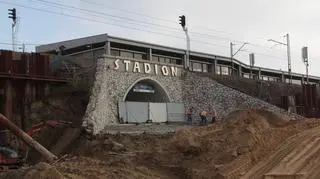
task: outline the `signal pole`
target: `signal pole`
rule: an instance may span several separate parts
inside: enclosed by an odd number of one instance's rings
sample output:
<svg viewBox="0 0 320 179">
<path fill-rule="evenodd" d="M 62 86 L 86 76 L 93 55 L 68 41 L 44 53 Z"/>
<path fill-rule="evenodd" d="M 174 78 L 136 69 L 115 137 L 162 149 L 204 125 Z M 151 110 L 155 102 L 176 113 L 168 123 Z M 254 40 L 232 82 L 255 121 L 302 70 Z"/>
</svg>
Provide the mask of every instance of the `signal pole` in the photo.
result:
<svg viewBox="0 0 320 179">
<path fill-rule="evenodd" d="M 186 19 L 185 15 L 181 15 L 180 17 L 179 15 L 179 23 L 182 27 L 186 35 L 187 46 L 186 55 L 185 63 L 183 64 L 185 64 L 184 67 L 188 69 L 190 68 L 190 59 L 189 61 L 190 55 L 190 38 L 188 32 L 188 28 L 186 26 Z"/>
<path fill-rule="evenodd" d="M 309 77 L 308 70 L 309 64 L 308 60 L 309 62 L 308 53 L 308 48 L 307 47 L 303 47 L 302 50 L 302 61 L 305 63 L 306 67 L 306 72 L 307 80 L 307 84 L 309 84 Z"/>
<path fill-rule="evenodd" d="M 16 9 L 14 8 L 12 9 L 8 9 L 9 13 L 8 12 L 9 16 L 8 18 L 9 18 L 13 20 L 12 27 L 12 50 L 15 51 L 15 28 L 17 16 L 16 15 Z"/>
</svg>

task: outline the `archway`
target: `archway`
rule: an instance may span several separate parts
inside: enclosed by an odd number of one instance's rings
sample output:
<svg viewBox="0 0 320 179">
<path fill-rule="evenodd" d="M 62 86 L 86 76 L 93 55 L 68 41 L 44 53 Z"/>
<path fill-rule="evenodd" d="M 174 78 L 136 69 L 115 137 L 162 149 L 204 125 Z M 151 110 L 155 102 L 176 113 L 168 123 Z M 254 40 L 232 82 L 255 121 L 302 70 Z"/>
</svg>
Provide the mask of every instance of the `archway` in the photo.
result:
<svg viewBox="0 0 320 179">
<path fill-rule="evenodd" d="M 141 102 L 150 102 L 163 103 L 170 102 L 170 99 L 168 94 L 164 88 L 156 81 L 152 79 L 146 78 L 140 80 L 136 82 L 129 88 L 124 97 L 124 101 Z"/>
</svg>

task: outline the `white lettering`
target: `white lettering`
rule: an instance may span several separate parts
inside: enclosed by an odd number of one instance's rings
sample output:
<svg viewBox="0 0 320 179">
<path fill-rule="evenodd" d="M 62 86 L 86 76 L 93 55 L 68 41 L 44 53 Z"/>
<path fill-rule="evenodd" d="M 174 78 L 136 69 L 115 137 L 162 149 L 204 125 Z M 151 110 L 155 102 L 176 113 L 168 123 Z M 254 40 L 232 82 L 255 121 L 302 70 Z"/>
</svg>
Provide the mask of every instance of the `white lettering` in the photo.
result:
<svg viewBox="0 0 320 179">
<path fill-rule="evenodd" d="M 155 70 L 155 74 L 158 74 L 158 65 L 156 63 L 154 66 Z"/>
<path fill-rule="evenodd" d="M 125 60 L 123 61 L 125 64 L 125 70 L 128 71 L 130 61 L 129 60 Z"/>
<path fill-rule="evenodd" d="M 147 72 L 147 74 L 151 72 L 151 67 L 149 63 L 144 63 L 144 70 L 146 74 Z"/>
<path fill-rule="evenodd" d="M 140 74 L 141 70 L 140 72 L 140 67 L 139 62 L 135 62 L 134 65 L 133 73 L 134 72 L 139 72 Z"/>
<path fill-rule="evenodd" d="M 162 66 L 162 69 L 161 67 L 163 75 L 167 76 L 169 73 L 167 66 Z"/>
<path fill-rule="evenodd" d="M 119 64 L 117 63 L 121 60 L 118 59 L 114 62 L 115 66 L 114 70 L 118 70 L 119 68 Z"/>
<path fill-rule="evenodd" d="M 171 70 L 172 76 L 178 76 L 178 71 L 177 67 L 171 67 Z"/>
</svg>

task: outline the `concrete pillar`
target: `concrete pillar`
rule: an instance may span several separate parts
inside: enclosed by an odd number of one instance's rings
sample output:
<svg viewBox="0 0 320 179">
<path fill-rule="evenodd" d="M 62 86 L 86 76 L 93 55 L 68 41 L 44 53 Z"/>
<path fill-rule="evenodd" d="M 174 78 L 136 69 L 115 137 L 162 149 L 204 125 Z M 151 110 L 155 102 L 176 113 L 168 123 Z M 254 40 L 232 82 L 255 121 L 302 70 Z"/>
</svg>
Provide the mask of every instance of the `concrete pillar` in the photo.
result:
<svg viewBox="0 0 320 179">
<path fill-rule="evenodd" d="M 183 57 L 183 65 L 186 70 L 187 68 L 187 62 L 186 57 L 187 59 L 186 53 Z"/>
<path fill-rule="evenodd" d="M 259 68 L 258 77 L 259 81 L 261 78 L 261 68 Z"/>
<path fill-rule="evenodd" d="M 212 74 L 215 75 L 216 75 L 216 71 L 217 61 L 218 60 L 214 59 L 212 65 Z"/>
<path fill-rule="evenodd" d="M 149 56 L 148 60 L 152 61 L 152 49 L 150 47 L 149 49 L 148 58 Z"/>
<path fill-rule="evenodd" d="M 111 55 L 111 46 L 110 41 L 106 41 L 105 45 L 106 53 L 107 55 Z"/>
<path fill-rule="evenodd" d="M 283 70 L 282 72 L 281 79 L 282 83 L 285 83 L 285 78 Z"/>
<path fill-rule="evenodd" d="M 239 77 L 242 77 L 242 68 L 240 64 L 239 63 L 238 69 L 238 73 Z"/>
<path fill-rule="evenodd" d="M 302 75 L 301 80 L 301 84 L 304 84 L 304 75 Z"/>
<path fill-rule="evenodd" d="M 5 87 L 5 116 L 10 120 L 12 120 L 12 105 L 13 107 L 12 100 L 12 81 L 10 80 L 6 80 Z"/>
</svg>

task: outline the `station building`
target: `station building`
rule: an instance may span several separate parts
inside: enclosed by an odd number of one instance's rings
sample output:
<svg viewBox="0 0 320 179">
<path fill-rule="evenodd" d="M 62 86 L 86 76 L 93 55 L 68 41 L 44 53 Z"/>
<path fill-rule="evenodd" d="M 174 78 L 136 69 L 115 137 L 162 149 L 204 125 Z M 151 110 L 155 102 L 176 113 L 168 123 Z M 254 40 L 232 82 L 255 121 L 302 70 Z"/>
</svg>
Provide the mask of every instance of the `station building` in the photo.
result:
<svg viewBox="0 0 320 179">
<path fill-rule="evenodd" d="M 196 119 L 200 110 L 208 110 L 213 107 L 223 116 L 236 109 L 245 109 L 253 107 L 263 107 L 275 112 L 285 112 L 280 109 L 267 103 L 226 87 L 210 79 L 210 75 L 226 75 L 285 83 L 292 79 L 292 83 L 300 84 L 307 79 L 302 74 L 292 73 L 290 78 L 288 72 L 247 65 L 235 59 L 217 55 L 191 51 L 188 62 L 185 50 L 110 36 L 106 34 L 99 35 L 38 46 L 36 48 L 36 52 L 58 54 L 79 59 L 78 65 L 87 64 L 88 60 L 96 65 L 95 80 L 91 89 L 91 95 L 83 125 L 96 134 L 108 125 L 123 123 L 137 123 L 150 121 L 155 122 L 183 122 L 185 110 L 192 107 Z M 320 77 L 308 76 L 311 83 L 319 84 Z"/>
</svg>

